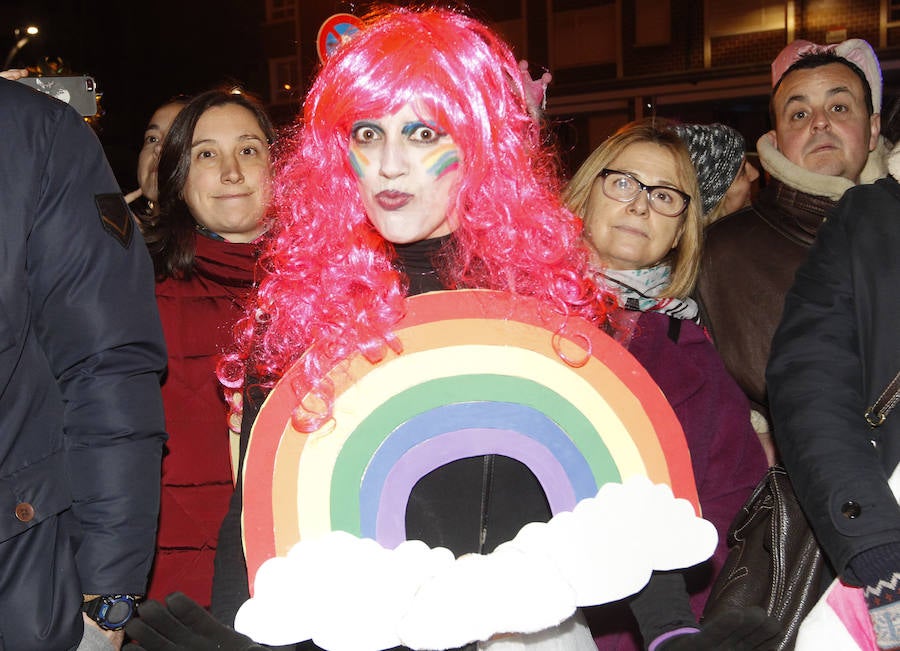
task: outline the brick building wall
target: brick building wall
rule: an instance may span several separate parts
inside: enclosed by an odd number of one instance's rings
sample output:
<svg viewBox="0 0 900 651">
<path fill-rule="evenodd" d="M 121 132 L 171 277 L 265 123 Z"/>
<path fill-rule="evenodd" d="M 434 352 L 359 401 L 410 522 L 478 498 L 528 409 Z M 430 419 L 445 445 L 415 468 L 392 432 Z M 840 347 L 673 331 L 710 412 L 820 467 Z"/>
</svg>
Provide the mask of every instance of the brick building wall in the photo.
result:
<svg viewBox="0 0 900 651">
<path fill-rule="evenodd" d="M 652 75 L 673 72 L 681 72 L 703 68 L 703 3 L 690 0 L 671 0 L 670 5 L 671 19 L 669 44 L 656 46 L 635 46 L 637 21 L 653 20 L 655 16 L 638 16 L 634 2 L 622 2 L 622 21 L 623 69 L 626 77 Z"/>
<path fill-rule="evenodd" d="M 826 43 L 826 31 L 845 29 L 847 38 L 862 38 L 877 47 L 879 35 L 880 0 L 806 0 L 798 3 L 797 38 L 803 38 L 818 43 Z"/>
<path fill-rule="evenodd" d="M 724 36 L 711 39 L 711 66 L 720 67 L 759 63 L 769 63 L 775 58 L 786 42 L 786 34 L 784 29 L 761 32 Z"/>
<path fill-rule="evenodd" d="M 634 37 L 637 21 L 653 19 L 652 17 L 636 15 L 635 2 L 623 2 L 623 66 L 626 77 L 674 73 L 703 69 L 704 16 L 702 2 L 683 0 L 671 0 L 672 28 L 671 41 L 668 45 L 649 47 L 635 47 Z M 801 0 L 795 3 L 795 37 L 819 43 L 827 43 L 827 32 L 846 29 L 846 38 L 863 38 L 877 47 L 879 38 L 880 0 Z M 712 37 L 711 42 L 711 67 L 727 67 L 770 62 L 787 42 L 787 29 Z M 888 46 L 900 44 L 900 28 L 890 28 Z"/>
</svg>

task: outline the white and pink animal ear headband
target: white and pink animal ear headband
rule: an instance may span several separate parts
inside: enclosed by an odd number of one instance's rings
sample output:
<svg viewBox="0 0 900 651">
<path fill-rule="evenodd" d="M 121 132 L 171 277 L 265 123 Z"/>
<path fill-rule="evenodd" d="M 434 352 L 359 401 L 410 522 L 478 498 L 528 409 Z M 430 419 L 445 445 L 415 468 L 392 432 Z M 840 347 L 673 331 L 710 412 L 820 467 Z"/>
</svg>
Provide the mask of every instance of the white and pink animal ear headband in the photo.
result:
<svg viewBox="0 0 900 651">
<path fill-rule="evenodd" d="M 854 38 L 842 42 L 838 44 L 820 45 L 804 40 L 796 40 L 784 48 L 778 55 L 771 65 L 773 88 L 778 84 L 789 67 L 798 61 L 804 55 L 827 53 L 832 53 L 856 65 L 863 73 L 870 87 L 874 113 L 880 113 L 882 102 L 882 74 L 879 61 L 873 49 L 868 42 L 862 39 Z"/>
</svg>

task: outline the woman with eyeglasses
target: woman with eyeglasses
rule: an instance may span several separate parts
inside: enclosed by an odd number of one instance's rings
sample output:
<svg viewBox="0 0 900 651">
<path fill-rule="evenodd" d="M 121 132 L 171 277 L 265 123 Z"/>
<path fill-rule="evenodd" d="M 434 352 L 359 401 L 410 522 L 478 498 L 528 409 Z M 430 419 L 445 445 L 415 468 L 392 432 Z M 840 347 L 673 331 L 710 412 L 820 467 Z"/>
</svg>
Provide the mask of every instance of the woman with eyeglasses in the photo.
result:
<svg viewBox="0 0 900 651">
<path fill-rule="evenodd" d="M 701 648 L 689 634 L 695 632 L 714 577 L 725 561 L 728 526 L 767 468 L 764 452 L 751 426 L 748 401 L 729 374 L 698 321 L 698 306 L 690 297 L 700 265 L 702 204 L 697 179 L 685 145 L 667 123 L 654 119 L 627 124 L 595 150 L 572 178 L 563 195 L 568 207 L 584 218 L 584 238 L 592 253 L 591 274 L 596 285 L 616 295 L 620 309 L 611 315 L 614 336 L 645 366 L 672 406 L 685 432 L 704 517 L 716 525 L 720 541 L 712 559 L 684 572 L 656 573 L 647 588 L 621 607 L 622 615 L 617 621 L 606 611 L 593 623 L 599 648 L 638 649 L 640 644 L 629 629 L 638 629 L 627 611 L 631 610 L 638 622 L 645 645 L 661 651 Z M 658 635 L 644 622 L 664 619 Z M 671 635 L 673 629 L 684 634 Z M 748 646 L 719 648 L 756 648 Z"/>
</svg>

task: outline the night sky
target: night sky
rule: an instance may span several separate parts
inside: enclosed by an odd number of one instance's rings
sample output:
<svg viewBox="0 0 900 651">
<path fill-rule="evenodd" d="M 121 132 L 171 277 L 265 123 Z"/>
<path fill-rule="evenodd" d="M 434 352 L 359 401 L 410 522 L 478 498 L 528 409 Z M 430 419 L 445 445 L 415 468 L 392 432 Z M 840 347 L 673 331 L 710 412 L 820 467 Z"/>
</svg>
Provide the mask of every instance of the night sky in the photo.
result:
<svg viewBox="0 0 900 651">
<path fill-rule="evenodd" d="M 217 84 L 237 82 L 250 91 L 261 95 L 267 92 L 267 69 L 260 36 L 260 26 L 264 18 L 264 3 L 260 0 L 157 0 L 145 3 L 133 0 L 0 0 L 0 53 L 4 58 L 15 41 L 13 31 L 16 26 L 34 23 L 41 27 L 41 35 L 26 45 L 13 60 L 13 67 L 34 66 L 44 56 L 61 57 L 74 73 L 94 76 L 102 96 L 101 105 L 105 113 L 99 123 L 99 135 L 124 191 L 136 188 L 134 170 L 141 137 L 147 120 L 157 105 L 179 93 L 195 93 Z"/>
</svg>

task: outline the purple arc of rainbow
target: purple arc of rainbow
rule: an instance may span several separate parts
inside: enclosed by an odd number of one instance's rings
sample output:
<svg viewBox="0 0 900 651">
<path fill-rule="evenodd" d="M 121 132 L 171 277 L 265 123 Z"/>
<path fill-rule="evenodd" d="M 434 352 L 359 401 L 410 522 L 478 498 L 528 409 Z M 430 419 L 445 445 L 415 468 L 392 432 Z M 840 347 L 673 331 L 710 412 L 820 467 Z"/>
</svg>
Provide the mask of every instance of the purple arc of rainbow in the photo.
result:
<svg viewBox="0 0 900 651">
<path fill-rule="evenodd" d="M 374 538 L 390 549 L 406 539 L 405 512 L 410 493 L 417 480 L 432 470 L 459 458 L 481 454 L 500 454 L 520 461 L 534 473 L 546 494 L 552 513 L 571 510 L 580 499 L 593 496 L 597 490 L 597 483 L 590 466 L 576 445 L 556 422 L 533 407 L 523 404 L 486 401 L 443 405 L 412 417 L 394 430 L 373 454 L 360 484 L 360 535 Z"/>
</svg>

